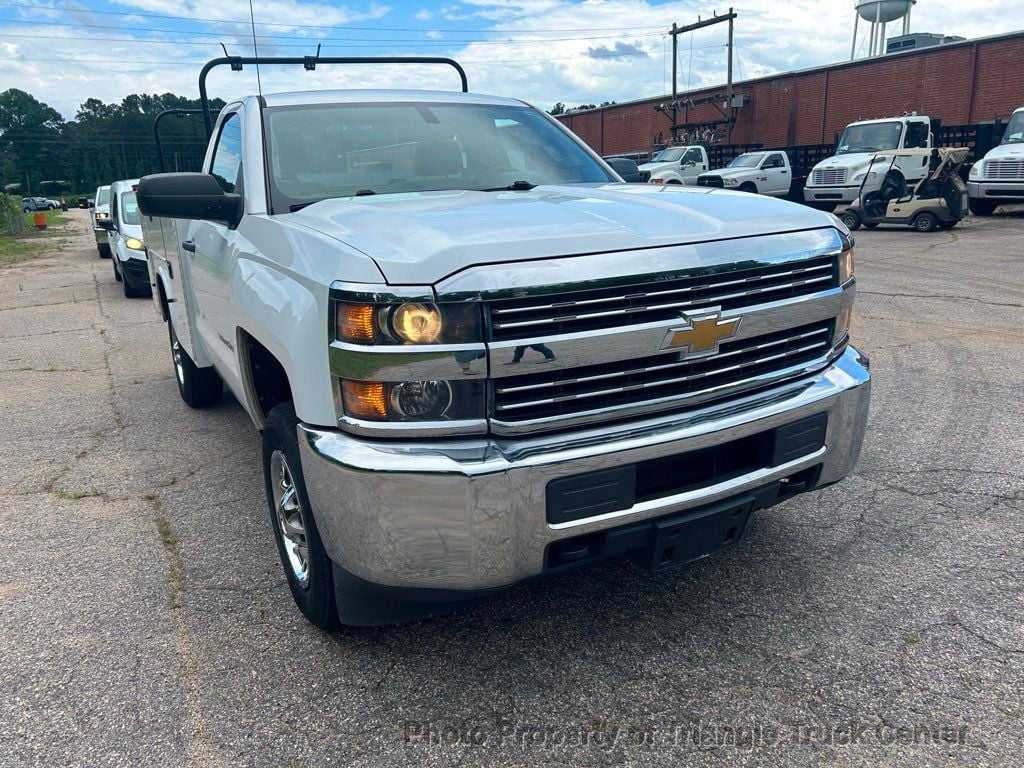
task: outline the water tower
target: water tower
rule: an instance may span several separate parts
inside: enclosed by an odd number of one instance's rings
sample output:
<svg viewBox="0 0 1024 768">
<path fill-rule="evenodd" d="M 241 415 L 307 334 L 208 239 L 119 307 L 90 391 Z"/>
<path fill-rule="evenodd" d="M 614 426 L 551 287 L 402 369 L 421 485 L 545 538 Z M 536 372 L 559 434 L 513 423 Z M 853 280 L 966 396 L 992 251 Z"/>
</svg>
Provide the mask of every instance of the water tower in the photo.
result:
<svg viewBox="0 0 1024 768">
<path fill-rule="evenodd" d="M 902 34 L 909 34 L 911 10 L 918 0 L 856 0 L 856 12 L 854 33 L 851 51 L 851 60 L 856 58 L 858 42 L 859 22 L 862 18 L 869 24 L 868 51 L 869 57 L 885 54 L 886 45 L 887 27 L 891 22 L 902 20 Z"/>
</svg>

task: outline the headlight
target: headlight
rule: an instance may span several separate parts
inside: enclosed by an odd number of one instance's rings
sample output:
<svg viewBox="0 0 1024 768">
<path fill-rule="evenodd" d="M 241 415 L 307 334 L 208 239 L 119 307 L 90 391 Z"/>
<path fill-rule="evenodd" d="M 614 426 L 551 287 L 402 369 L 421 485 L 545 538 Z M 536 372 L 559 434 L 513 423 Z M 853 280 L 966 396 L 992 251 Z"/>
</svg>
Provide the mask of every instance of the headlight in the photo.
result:
<svg viewBox="0 0 1024 768">
<path fill-rule="evenodd" d="M 982 173 L 983 163 L 979 162 L 972 166 L 969 173 L 969 178 L 975 178 L 982 177 Z"/>
<path fill-rule="evenodd" d="M 650 179 L 649 183 L 658 185 L 662 185 L 665 183 L 664 179 L 657 178 L 654 178 Z"/>
<path fill-rule="evenodd" d="M 442 320 L 440 312 L 436 306 L 417 303 L 407 303 L 399 306 L 392 311 L 388 317 L 389 323 L 394 335 L 407 342 L 414 343 L 436 343 L 440 337 L 442 329 Z"/>
<path fill-rule="evenodd" d="M 723 181 L 724 187 L 738 187 L 740 183 L 738 178 L 725 177 Z"/>
<path fill-rule="evenodd" d="M 839 283 L 842 285 L 849 281 L 854 275 L 854 253 L 852 247 L 843 251 L 838 258 L 838 263 Z"/>
<path fill-rule="evenodd" d="M 878 175 L 878 172 L 862 172 L 855 175 L 852 179 L 852 183 L 859 183 L 863 181 L 867 175 L 868 179 Z"/>
<path fill-rule="evenodd" d="M 143 242 L 135 238 L 130 237 L 125 239 L 125 244 L 129 249 L 136 250 L 143 250 L 144 246 Z"/>
<path fill-rule="evenodd" d="M 345 415 L 359 420 L 379 422 L 439 422 L 465 421 L 483 418 L 485 384 L 481 381 L 442 381 L 438 380 L 395 382 L 369 382 L 342 379 L 341 384 L 342 403 Z"/>
<path fill-rule="evenodd" d="M 390 304 L 378 304 L 337 301 L 335 313 L 335 338 L 340 341 L 369 345 L 464 343 L 481 341 L 479 311 L 475 303 L 438 305 L 423 301 L 413 301 Z"/>
</svg>

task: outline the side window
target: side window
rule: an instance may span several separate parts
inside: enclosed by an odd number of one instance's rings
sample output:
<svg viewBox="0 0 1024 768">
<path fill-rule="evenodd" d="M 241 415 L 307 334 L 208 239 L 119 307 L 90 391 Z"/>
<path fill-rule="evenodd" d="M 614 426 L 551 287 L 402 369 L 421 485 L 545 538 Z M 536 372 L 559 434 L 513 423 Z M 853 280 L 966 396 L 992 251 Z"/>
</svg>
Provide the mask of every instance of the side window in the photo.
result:
<svg viewBox="0 0 1024 768">
<path fill-rule="evenodd" d="M 700 150 L 696 149 L 690 149 L 684 159 L 684 164 L 690 163 L 699 164 L 702 162 L 702 158 Z"/>
<path fill-rule="evenodd" d="M 926 148 L 928 143 L 929 128 L 929 124 L 924 122 L 912 122 L 907 125 L 906 133 L 903 148 Z"/>
<path fill-rule="evenodd" d="M 210 172 L 217 180 L 226 193 L 242 192 L 241 185 L 242 164 L 241 147 L 241 119 L 238 113 L 232 113 L 222 124 L 216 147 Z"/>
<path fill-rule="evenodd" d="M 773 154 L 768 159 L 764 167 L 767 168 L 784 168 L 785 164 L 783 156 L 780 154 Z"/>
<path fill-rule="evenodd" d="M 112 194 L 110 202 L 110 216 L 116 230 L 119 220 L 118 212 L 119 202 L 119 196 Z"/>
</svg>

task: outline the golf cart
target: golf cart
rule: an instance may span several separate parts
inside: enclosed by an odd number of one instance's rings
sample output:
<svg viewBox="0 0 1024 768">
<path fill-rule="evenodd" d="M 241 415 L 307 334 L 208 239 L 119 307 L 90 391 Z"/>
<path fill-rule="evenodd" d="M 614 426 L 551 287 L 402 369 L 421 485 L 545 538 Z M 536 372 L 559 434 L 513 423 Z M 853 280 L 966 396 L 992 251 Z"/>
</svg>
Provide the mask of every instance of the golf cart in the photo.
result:
<svg viewBox="0 0 1024 768">
<path fill-rule="evenodd" d="M 907 149 L 876 154 L 871 165 L 885 164 L 885 169 L 865 173 L 857 198 L 845 208 L 835 212 L 852 232 L 862 225 L 872 229 L 879 224 L 906 224 L 921 232 L 931 232 L 938 228 L 951 229 L 967 214 L 968 198 L 966 185 L 958 173 L 969 152 L 968 148 L 940 148 L 936 149 Z M 897 158 L 921 157 L 923 162 L 934 162 L 936 167 L 910 189 L 896 162 Z"/>
</svg>

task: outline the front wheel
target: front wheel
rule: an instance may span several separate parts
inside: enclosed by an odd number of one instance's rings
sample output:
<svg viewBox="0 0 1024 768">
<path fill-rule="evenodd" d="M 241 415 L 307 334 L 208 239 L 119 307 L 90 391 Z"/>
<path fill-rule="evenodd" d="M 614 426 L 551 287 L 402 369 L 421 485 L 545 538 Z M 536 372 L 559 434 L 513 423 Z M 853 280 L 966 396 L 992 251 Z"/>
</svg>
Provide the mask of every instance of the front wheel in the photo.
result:
<svg viewBox="0 0 1024 768">
<path fill-rule="evenodd" d="M 993 214 L 998 206 L 998 201 L 970 198 L 969 201 L 969 208 L 972 214 L 978 216 L 989 216 Z"/>
<path fill-rule="evenodd" d="M 101 243 L 97 245 L 98 254 L 100 258 L 111 258 L 111 252 L 109 244 L 105 243 Z"/>
<path fill-rule="evenodd" d="M 840 217 L 845 226 L 852 232 L 857 230 L 861 225 L 861 219 L 858 213 L 852 210 L 845 210 Z"/>
<path fill-rule="evenodd" d="M 933 214 L 929 212 L 924 212 L 917 215 L 911 224 L 917 231 L 926 233 L 931 232 L 938 228 L 939 224 L 938 218 Z"/>
<path fill-rule="evenodd" d="M 171 354 L 175 375 L 181 397 L 190 407 L 201 408 L 216 404 L 223 398 L 223 383 L 216 371 L 212 367 L 204 368 L 197 367 L 177 338 L 173 323 L 169 320 L 168 327 Z"/>
<path fill-rule="evenodd" d="M 281 562 L 295 603 L 310 622 L 324 630 L 335 629 L 339 623 L 334 591 L 333 566 L 323 546 L 306 491 L 298 447 L 297 430 L 298 421 L 291 403 L 284 403 L 273 408 L 268 415 L 264 430 L 262 450 L 265 485 L 271 520 Z"/>
<path fill-rule="evenodd" d="M 758 193 L 757 187 L 752 183 L 748 182 L 743 184 L 739 187 L 739 191 L 754 194 Z"/>
</svg>

